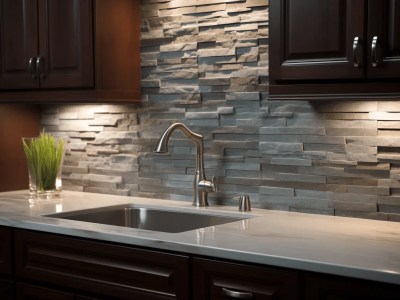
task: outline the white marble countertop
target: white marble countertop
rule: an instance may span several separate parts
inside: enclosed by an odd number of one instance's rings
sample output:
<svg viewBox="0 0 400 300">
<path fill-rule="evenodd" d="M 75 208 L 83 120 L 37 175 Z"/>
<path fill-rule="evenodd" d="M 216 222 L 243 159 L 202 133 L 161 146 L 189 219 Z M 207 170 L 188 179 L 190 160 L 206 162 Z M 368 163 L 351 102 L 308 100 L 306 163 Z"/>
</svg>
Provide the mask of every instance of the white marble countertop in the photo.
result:
<svg viewBox="0 0 400 300">
<path fill-rule="evenodd" d="M 203 212 L 217 213 L 228 212 L 238 214 L 237 207 L 222 207 L 212 206 L 205 208 L 195 208 L 188 202 L 131 197 L 64 191 L 61 200 L 33 204 L 29 203 L 26 191 L 0 192 L 0 225 L 87 238 L 192 254 L 304 270 L 326 273 L 391 283 L 400 284 L 400 223 L 306 214 L 256 209 L 244 214 L 256 216 L 245 221 L 238 221 L 197 230 L 193 230 L 180 233 L 167 233 L 45 217 L 41 215 L 47 214 L 128 203 L 165 206 L 187 211 L 195 210 Z"/>
</svg>

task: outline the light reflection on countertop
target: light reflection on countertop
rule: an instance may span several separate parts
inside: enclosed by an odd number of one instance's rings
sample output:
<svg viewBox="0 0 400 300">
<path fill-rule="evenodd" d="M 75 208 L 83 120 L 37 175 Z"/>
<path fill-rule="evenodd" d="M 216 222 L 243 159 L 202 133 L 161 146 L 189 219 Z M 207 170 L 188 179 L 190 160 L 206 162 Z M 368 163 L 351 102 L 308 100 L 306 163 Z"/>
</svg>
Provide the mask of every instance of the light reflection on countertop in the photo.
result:
<svg viewBox="0 0 400 300">
<path fill-rule="evenodd" d="M 47 215 L 45 214 L 59 213 L 63 211 L 63 198 L 61 197 L 56 197 L 58 198 L 35 201 L 29 201 L 29 204 L 30 216 Z"/>
<path fill-rule="evenodd" d="M 167 233 L 54 218 L 43 217 L 47 214 L 129 203 L 172 207 L 180 210 L 216 213 L 221 212 L 239 213 L 236 207 L 211 206 L 206 208 L 195 208 L 188 202 L 76 192 L 64 191 L 60 199 L 29 204 L 26 191 L 0 192 L 0 225 L 106 241 L 205 256 L 311 271 L 400 284 L 400 223 L 287 212 L 253 209 L 249 214 L 256 217 L 225 224 L 178 233 Z"/>
</svg>

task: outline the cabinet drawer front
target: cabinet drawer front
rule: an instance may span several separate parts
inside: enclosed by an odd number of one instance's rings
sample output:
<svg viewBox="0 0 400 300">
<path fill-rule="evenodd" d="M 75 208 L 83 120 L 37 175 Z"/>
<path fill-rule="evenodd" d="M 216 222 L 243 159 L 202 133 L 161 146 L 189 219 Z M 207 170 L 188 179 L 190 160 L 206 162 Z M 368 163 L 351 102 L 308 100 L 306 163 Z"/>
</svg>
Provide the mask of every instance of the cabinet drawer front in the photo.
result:
<svg viewBox="0 0 400 300">
<path fill-rule="evenodd" d="M 299 298 L 299 274 L 294 271 L 290 271 L 261 267 L 257 267 L 241 264 L 221 262 L 210 260 L 196 258 L 193 262 L 194 276 L 193 275 L 194 287 L 194 299 L 231 299 L 235 298 L 242 299 L 274 299 L 278 300 L 287 299 L 294 300 Z"/>
<path fill-rule="evenodd" d="M 16 270 L 17 276 L 28 279 L 38 280 L 50 283 L 103 295 L 117 296 L 122 298 L 141 297 L 148 299 L 185 299 L 188 294 L 189 262 L 188 257 L 145 250 L 72 238 L 20 230 L 15 232 Z"/>
<path fill-rule="evenodd" d="M 12 272 L 12 238 L 11 236 L 12 234 L 10 229 L 0 227 L 0 273 L 7 274 L 11 274 Z"/>
</svg>

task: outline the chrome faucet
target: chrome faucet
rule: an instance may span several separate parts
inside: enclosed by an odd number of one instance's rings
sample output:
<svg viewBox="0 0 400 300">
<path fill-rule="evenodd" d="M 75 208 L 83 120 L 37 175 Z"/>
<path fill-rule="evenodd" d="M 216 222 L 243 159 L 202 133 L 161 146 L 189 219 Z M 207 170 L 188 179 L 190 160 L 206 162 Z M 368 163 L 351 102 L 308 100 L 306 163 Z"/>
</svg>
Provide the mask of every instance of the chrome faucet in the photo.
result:
<svg viewBox="0 0 400 300">
<path fill-rule="evenodd" d="M 178 129 L 189 139 L 195 144 L 196 148 L 196 161 L 195 172 L 193 182 L 193 201 L 192 205 L 198 207 L 204 207 L 209 205 L 207 200 L 208 192 L 216 191 L 216 181 L 214 176 L 211 182 L 206 179 L 204 169 L 203 146 L 203 136 L 195 133 L 190 130 L 182 123 L 177 122 L 173 124 L 168 128 L 163 133 L 154 149 L 155 153 L 168 153 L 168 142 L 172 133 L 177 129 Z"/>
</svg>

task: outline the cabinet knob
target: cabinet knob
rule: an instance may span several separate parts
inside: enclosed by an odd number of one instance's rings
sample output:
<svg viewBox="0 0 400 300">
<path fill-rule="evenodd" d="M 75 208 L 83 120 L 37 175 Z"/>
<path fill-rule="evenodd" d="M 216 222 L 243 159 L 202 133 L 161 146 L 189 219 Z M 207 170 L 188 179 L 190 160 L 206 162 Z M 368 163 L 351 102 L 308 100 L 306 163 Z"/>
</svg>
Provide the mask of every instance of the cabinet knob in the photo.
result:
<svg viewBox="0 0 400 300">
<path fill-rule="evenodd" d="M 378 40 L 378 36 L 374 36 L 372 40 L 371 47 L 371 55 L 372 67 L 377 67 L 379 62 L 378 61 L 377 52 Z"/>
<path fill-rule="evenodd" d="M 353 64 L 355 68 L 358 68 L 359 66 L 358 52 L 359 41 L 359 37 L 355 37 L 353 41 Z"/>
<path fill-rule="evenodd" d="M 36 61 L 37 61 L 36 57 L 31 57 L 28 62 L 28 70 L 31 75 L 32 79 L 37 79 L 36 68 L 35 69 Z"/>
<path fill-rule="evenodd" d="M 244 292 L 234 291 L 227 288 L 222 288 L 222 293 L 226 296 L 237 299 L 253 299 L 253 294 L 249 292 Z"/>
</svg>

